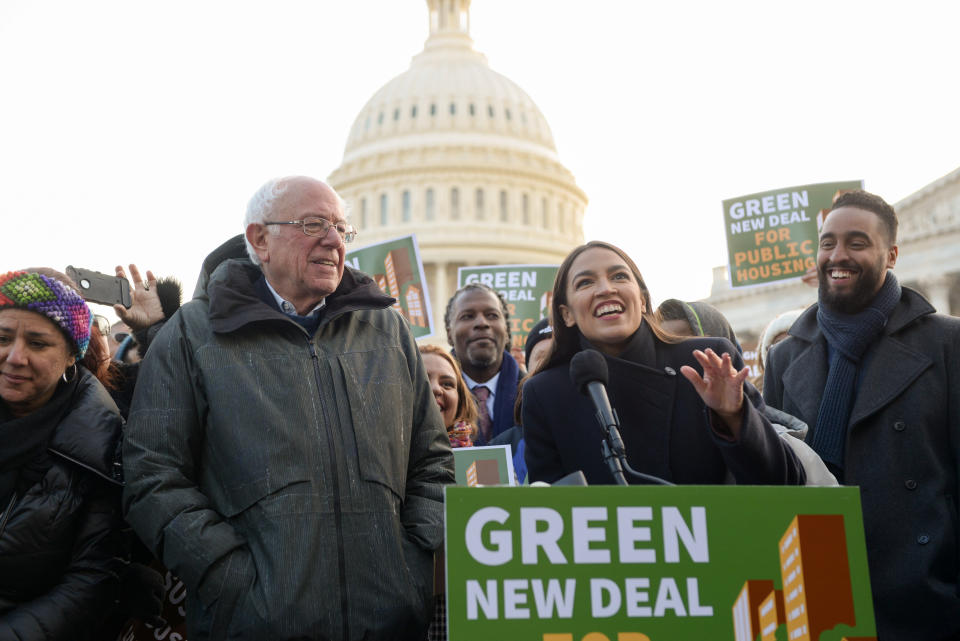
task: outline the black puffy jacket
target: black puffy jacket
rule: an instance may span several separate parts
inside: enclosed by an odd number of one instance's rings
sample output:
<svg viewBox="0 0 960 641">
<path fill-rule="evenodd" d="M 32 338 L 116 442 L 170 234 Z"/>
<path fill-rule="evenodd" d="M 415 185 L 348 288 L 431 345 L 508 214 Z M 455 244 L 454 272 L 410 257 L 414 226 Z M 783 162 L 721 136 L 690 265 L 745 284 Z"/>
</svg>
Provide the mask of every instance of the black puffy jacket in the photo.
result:
<svg viewBox="0 0 960 641">
<path fill-rule="evenodd" d="M 120 522 L 119 497 L 121 486 L 119 467 L 114 464 L 122 423 L 116 407 L 106 391 L 91 373 L 80 367 L 78 381 L 69 410 L 55 428 L 48 447 L 52 464 L 40 480 L 21 495 L 16 494 L 0 508 L 0 641 L 78 640 L 87 638 L 112 605 L 116 597 L 117 529 Z"/>
</svg>

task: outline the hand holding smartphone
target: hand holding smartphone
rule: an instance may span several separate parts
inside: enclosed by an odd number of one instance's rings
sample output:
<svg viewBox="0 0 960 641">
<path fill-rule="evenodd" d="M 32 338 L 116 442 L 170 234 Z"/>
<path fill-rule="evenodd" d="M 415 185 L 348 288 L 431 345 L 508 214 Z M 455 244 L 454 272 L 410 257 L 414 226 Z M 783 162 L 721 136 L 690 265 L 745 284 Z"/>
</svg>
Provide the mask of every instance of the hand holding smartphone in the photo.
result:
<svg viewBox="0 0 960 641">
<path fill-rule="evenodd" d="M 132 304 L 129 283 L 126 279 L 82 268 L 76 268 L 71 265 L 66 268 L 66 273 L 78 286 L 84 299 L 93 302 L 112 306 L 119 304 L 126 308 L 130 308 Z"/>
</svg>

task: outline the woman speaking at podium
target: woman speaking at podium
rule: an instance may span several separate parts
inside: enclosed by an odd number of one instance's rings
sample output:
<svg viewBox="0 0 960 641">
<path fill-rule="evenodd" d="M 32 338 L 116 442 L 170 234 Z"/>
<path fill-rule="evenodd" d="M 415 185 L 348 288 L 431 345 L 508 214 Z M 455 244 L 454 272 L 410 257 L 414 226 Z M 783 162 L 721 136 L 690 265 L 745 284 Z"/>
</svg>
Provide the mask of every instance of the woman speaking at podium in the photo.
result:
<svg viewBox="0 0 960 641">
<path fill-rule="evenodd" d="M 523 390 L 522 415 L 529 480 L 553 482 L 579 469 L 591 485 L 615 483 L 610 457 L 602 454 L 606 431 L 597 420 L 597 407 L 582 391 L 584 378 L 602 381 L 604 375 L 590 376 L 588 355 L 576 358 L 573 369 L 578 381 L 571 380 L 571 362 L 580 351 L 597 350 L 607 365 L 606 393 L 618 419 L 625 454 L 628 484 L 638 482 L 629 469 L 676 484 L 804 484 L 805 476 L 800 462 L 759 410 L 764 401 L 752 386 L 744 383 L 748 373 L 736 348 L 724 338 L 679 338 L 662 330 L 652 309 L 649 293 L 635 262 L 620 249 L 606 242 L 592 241 L 573 250 L 558 269 L 551 306 L 554 343 L 545 367 L 526 382 Z"/>
</svg>

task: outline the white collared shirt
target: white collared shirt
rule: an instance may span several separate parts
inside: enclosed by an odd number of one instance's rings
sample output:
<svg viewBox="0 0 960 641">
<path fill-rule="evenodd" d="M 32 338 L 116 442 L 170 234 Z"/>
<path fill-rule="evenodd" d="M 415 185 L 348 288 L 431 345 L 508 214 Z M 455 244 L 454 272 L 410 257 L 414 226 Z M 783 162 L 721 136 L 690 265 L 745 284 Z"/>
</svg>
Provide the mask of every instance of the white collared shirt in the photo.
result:
<svg viewBox="0 0 960 641">
<path fill-rule="evenodd" d="M 273 287 L 270 283 L 268 279 L 264 278 L 269 290 L 275 299 L 282 312 L 288 315 L 298 315 L 295 306 L 290 302 L 282 298 Z M 317 314 L 325 305 L 325 298 L 309 312 L 304 316 L 308 317 Z"/>
<path fill-rule="evenodd" d="M 463 377 L 468 387 L 471 391 L 476 387 L 481 385 L 485 387 L 489 390 L 489 395 L 486 401 L 489 415 L 492 421 L 494 414 L 494 407 L 495 391 L 500 374 L 499 370 L 498 373 L 484 383 L 478 383 L 470 378 L 465 372 L 462 372 Z"/>
</svg>

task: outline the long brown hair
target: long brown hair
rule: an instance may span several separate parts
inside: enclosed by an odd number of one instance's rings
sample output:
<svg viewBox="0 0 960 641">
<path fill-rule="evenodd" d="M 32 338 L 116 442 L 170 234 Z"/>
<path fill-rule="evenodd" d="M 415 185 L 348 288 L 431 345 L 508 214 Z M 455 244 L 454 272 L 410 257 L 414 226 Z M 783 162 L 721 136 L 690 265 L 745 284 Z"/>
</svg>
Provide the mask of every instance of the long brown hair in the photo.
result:
<svg viewBox="0 0 960 641">
<path fill-rule="evenodd" d="M 436 345 L 419 345 L 420 354 L 430 354 L 439 356 L 447 361 L 456 373 L 458 402 L 454 422 L 464 421 L 472 427 L 472 436 L 476 436 L 478 413 L 478 409 L 464 379 L 458 363 L 449 352 Z M 448 429 L 453 426 L 444 426 Z"/>
<path fill-rule="evenodd" d="M 568 304 L 566 293 L 569 276 L 574 261 L 584 252 L 591 249 L 606 249 L 618 255 L 628 267 L 639 286 L 645 309 L 642 313 L 642 318 L 649 326 L 658 340 L 669 343 L 675 343 L 682 339 L 663 330 L 651 303 L 650 293 L 638 268 L 632 259 L 622 249 L 603 241 L 591 241 L 572 250 L 564 260 L 558 270 L 554 283 L 551 306 L 551 315 L 553 330 L 553 344 L 544 369 L 564 363 L 570 360 L 575 353 L 581 350 L 579 329 L 575 327 L 567 327 L 562 319 L 561 306 Z"/>
</svg>

